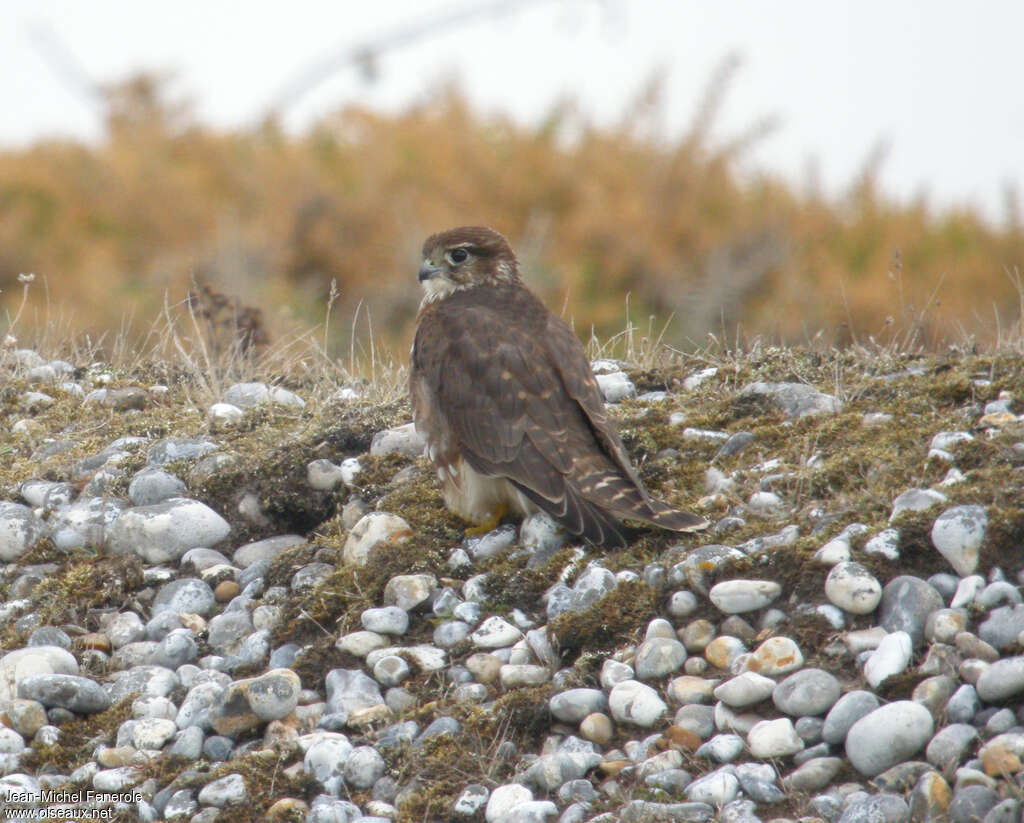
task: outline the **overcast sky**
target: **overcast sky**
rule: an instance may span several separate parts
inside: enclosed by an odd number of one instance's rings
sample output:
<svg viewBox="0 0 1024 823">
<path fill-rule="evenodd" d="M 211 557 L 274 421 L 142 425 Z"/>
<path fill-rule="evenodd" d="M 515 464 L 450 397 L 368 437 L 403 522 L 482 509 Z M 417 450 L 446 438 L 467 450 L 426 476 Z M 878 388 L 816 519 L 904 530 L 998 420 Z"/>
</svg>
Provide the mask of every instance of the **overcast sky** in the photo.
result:
<svg viewBox="0 0 1024 823">
<path fill-rule="evenodd" d="M 290 105 L 285 125 L 297 131 L 324 112 L 352 101 L 392 111 L 420 98 L 447 78 L 458 78 L 472 100 L 487 111 L 505 111 L 526 122 L 536 121 L 555 100 L 571 96 L 596 122 L 612 122 L 657 68 L 666 70 L 666 135 L 684 131 L 713 69 L 731 52 L 744 59 L 716 131 L 725 139 L 767 116 L 778 117 L 780 126 L 749 158 L 755 167 L 802 181 L 812 160 L 829 192 L 841 192 L 881 141 L 890 146 L 880 179 L 889 195 L 905 201 L 926 190 L 935 205 L 975 204 L 995 220 L 1003 219 L 1006 183 L 1024 184 L 1024 92 L 1020 54 L 1024 25 L 1024 3 L 1011 0 L 972 3 L 931 0 L 538 0 L 510 15 L 450 27 L 384 55 L 372 84 L 351 69 L 338 73 Z M 4 0 L 0 6 L 0 146 L 23 145 L 45 135 L 95 139 L 103 132 L 99 113 L 70 77 L 107 83 L 141 68 L 176 71 L 175 91 L 190 96 L 201 119 L 225 128 L 255 122 L 288 84 L 319 60 L 387 35 L 398 27 L 458 8 L 473 8 L 482 0 L 246 0 L 176 0 L 175 4 L 129 0 Z M 56 41 L 80 67 L 68 73 L 59 68 Z"/>
</svg>

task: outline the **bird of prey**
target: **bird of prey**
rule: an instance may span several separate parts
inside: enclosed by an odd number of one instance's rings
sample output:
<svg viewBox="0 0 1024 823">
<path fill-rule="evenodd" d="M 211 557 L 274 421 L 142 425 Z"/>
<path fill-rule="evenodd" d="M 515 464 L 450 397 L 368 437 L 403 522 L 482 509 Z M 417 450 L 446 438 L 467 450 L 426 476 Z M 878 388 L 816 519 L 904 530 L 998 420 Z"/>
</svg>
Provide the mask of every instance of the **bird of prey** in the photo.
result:
<svg viewBox="0 0 1024 823">
<path fill-rule="evenodd" d="M 621 547 L 628 544 L 624 518 L 679 532 L 692 532 L 708 526 L 702 517 L 674 509 L 646 492 L 607 414 L 601 393 L 581 343 L 563 320 L 551 313 L 520 279 L 517 258 L 503 235 L 485 227 L 460 227 L 427 238 L 418 277 L 424 289 L 411 355 L 410 396 L 416 430 L 426 439 L 427 453 L 436 467 L 447 507 L 464 519 L 493 527 L 505 512 L 531 513 L 543 509 L 570 532 L 600 546 Z"/>
</svg>

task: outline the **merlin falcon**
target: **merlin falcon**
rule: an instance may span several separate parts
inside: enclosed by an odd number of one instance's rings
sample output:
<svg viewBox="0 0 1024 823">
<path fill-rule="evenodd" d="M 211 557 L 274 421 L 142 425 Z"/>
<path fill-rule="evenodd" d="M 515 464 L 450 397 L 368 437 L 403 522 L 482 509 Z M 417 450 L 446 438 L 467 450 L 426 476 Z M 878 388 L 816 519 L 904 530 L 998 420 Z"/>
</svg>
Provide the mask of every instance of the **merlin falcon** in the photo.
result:
<svg viewBox="0 0 1024 823">
<path fill-rule="evenodd" d="M 603 398 L 580 341 L 564 321 L 550 312 L 520 279 L 517 258 L 503 235 L 485 227 L 460 227 L 427 238 L 419 278 L 424 290 L 411 354 L 410 397 L 416 430 L 426 439 L 428 456 L 435 464 L 447 507 L 465 520 L 493 526 L 507 511 L 528 514 L 543 509 L 571 533 L 599 546 L 627 546 L 629 532 L 622 520 L 636 521 L 680 533 L 705 529 L 707 521 L 692 513 L 677 510 L 650 495 L 643 486 L 606 411 Z"/>
</svg>

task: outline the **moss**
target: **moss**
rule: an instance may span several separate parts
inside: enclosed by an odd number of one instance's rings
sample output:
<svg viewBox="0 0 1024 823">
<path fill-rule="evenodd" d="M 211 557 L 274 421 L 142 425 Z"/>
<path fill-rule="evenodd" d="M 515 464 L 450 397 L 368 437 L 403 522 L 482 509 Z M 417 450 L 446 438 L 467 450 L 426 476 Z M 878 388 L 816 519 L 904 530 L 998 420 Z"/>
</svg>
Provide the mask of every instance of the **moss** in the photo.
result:
<svg viewBox="0 0 1024 823">
<path fill-rule="evenodd" d="M 134 556 L 107 556 L 81 549 L 71 556 L 59 555 L 63 563 L 56 571 L 48 574 L 29 594 L 30 610 L 39 615 L 40 625 L 57 626 L 71 624 L 93 629 L 98 628 L 90 612 L 95 609 L 123 608 L 135 592 L 143 588 L 142 563 Z M 19 637 L 12 622 L 6 626 L 0 636 L 0 649 L 12 649 L 23 645 L 25 638 Z M 43 562 L 38 554 L 24 556 L 21 561 Z M 42 557 L 51 557 L 50 547 L 42 547 Z"/>
<path fill-rule="evenodd" d="M 133 700 L 138 695 L 131 695 L 119 701 L 104 711 L 82 717 L 61 727 L 60 741 L 52 746 L 34 741 L 20 761 L 20 769 L 33 774 L 42 768 L 55 769 L 61 774 L 68 774 L 76 768 L 92 760 L 95 747 L 100 743 L 113 746 L 117 730 L 123 722 L 131 718 Z"/>
<path fill-rule="evenodd" d="M 634 639 L 634 635 L 651 619 L 659 614 L 659 597 L 655 591 L 642 582 L 632 581 L 619 584 L 616 588 L 581 612 L 564 612 L 551 621 L 550 628 L 560 650 L 570 660 L 585 649 L 589 652 L 609 651 Z"/>
</svg>

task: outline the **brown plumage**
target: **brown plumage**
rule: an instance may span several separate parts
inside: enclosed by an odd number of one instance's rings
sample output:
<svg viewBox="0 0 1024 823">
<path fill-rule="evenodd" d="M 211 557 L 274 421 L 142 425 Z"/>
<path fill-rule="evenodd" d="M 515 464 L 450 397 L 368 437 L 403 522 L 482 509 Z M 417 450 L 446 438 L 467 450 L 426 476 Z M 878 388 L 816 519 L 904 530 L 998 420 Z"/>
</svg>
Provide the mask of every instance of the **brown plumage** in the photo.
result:
<svg viewBox="0 0 1024 823">
<path fill-rule="evenodd" d="M 505 238 L 487 227 L 461 227 L 427 238 L 419 278 L 426 292 L 419 311 L 411 359 L 410 393 L 415 425 L 427 440 L 429 454 L 437 468 L 447 506 L 461 516 L 475 522 L 485 521 L 504 506 L 527 513 L 541 508 L 572 532 L 600 545 L 625 546 L 627 531 L 620 521 L 630 519 L 681 532 L 700 530 L 708 524 L 698 515 L 676 510 L 647 494 L 606 412 L 600 390 L 580 342 L 564 321 L 551 313 L 519 280 L 517 259 Z"/>
</svg>

